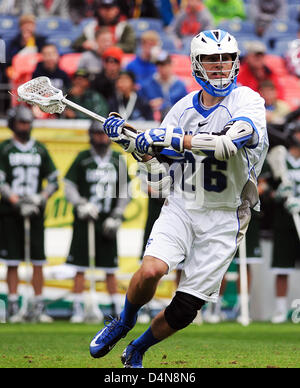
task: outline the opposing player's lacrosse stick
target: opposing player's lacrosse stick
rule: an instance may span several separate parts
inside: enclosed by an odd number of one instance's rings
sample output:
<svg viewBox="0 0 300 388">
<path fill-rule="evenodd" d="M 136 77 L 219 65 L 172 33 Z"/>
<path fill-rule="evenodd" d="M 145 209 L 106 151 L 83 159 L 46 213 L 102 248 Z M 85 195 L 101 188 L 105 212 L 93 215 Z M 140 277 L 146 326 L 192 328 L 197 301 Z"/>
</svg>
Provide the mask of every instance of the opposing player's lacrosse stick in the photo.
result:
<svg viewBox="0 0 300 388">
<path fill-rule="evenodd" d="M 25 288 L 22 300 L 22 306 L 19 313 L 21 319 L 26 320 L 29 314 L 30 287 L 31 285 L 31 248 L 30 250 L 31 242 L 31 235 L 30 237 L 31 232 L 30 217 L 25 216 L 24 219 L 24 245 L 25 267 Z"/>
<path fill-rule="evenodd" d="M 61 90 L 54 87 L 51 83 L 49 78 L 42 76 L 33 79 L 20 86 L 17 91 L 20 100 L 27 102 L 29 104 L 38 106 L 43 112 L 54 114 L 61 114 L 67 106 L 84 114 L 93 119 L 98 121 L 103 124 L 107 119 L 79 105 L 66 99 Z M 135 139 L 138 133 L 137 130 L 127 124 L 125 124 L 123 128 L 123 132 L 127 137 Z"/>
<path fill-rule="evenodd" d="M 103 314 L 98 305 L 97 298 L 96 287 L 95 264 L 95 258 L 96 254 L 95 247 L 95 225 L 93 220 L 88 220 L 88 242 L 89 260 L 90 282 L 90 289 L 85 302 L 85 321 L 90 323 L 94 323 L 101 322 L 104 318 Z"/>
<path fill-rule="evenodd" d="M 241 242 L 239 246 L 239 260 L 240 282 L 240 309 L 241 307 L 240 323 L 244 326 L 248 326 L 250 322 L 249 315 L 249 302 L 248 287 L 247 266 L 246 243 L 246 237 L 244 237 Z"/>
</svg>

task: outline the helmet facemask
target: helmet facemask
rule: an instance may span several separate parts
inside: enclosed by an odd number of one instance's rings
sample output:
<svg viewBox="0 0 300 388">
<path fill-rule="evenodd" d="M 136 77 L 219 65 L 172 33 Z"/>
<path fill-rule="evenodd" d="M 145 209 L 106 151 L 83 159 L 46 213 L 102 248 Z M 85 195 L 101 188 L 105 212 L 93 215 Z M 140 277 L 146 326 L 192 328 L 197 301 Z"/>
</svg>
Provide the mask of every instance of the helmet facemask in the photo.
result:
<svg viewBox="0 0 300 388">
<path fill-rule="evenodd" d="M 234 80 L 238 73 L 239 67 L 239 62 L 237 54 L 229 54 L 233 59 L 229 61 L 223 61 L 223 54 L 216 54 L 221 59 L 217 62 L 210 62 L 205 61 L 205 64 L 210 65 L 216 65 L 216 63 L 220 64 L 219 65 L 218 69 L 209 70 L 205 70 L 203 63 L 203 56 L 199 55 L 193 60 L 192 65 L 194 74 L 205 82 L 210 83 L 214 87 L 218 89 L 223 90 L 227 88 Z M 211 75 L 217 73 L 222 73 L 222 78 L 212 78 Z M 231 70 L 228 69 L 230 63 Z M 229 72 L 229 76 L 226 76 L 228 73 Z"/>
</svg>

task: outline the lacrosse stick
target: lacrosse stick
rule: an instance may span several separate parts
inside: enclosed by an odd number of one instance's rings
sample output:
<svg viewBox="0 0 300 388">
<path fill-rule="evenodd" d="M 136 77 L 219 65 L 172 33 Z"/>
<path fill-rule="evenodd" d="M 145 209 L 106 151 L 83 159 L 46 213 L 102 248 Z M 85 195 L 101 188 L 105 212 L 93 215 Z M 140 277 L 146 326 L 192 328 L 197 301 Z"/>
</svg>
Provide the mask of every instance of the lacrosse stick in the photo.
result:
<svg viewBox="0 0 300 388">
<path fill-rule="evenodd" d="M 239 246 L 239 260 L 240 282 L 240 302 L 241 310 L 240 323 L 244 326 L 248 326 L 250 322 L 249 315 L 249 307 L 248 284 L 247 270 L 246 241 L 246 237 L 244 237 L 241 242 Z"/>
<path fill-rule="evenodd" d="M 21 101 L 24 101 L 29 104 L 38 106 L 43 112 L 54 114 L 61 114 L 67 106 L 83 113 L 93 119 L 98 121 L 103 124 L 107 119 L 79 105 L 66 99 L 61 90 L 54 87 L 51 83 L 49 78 L 42 76 L 33 79 L 18 87 L 17 93 Z M 129 138 L 135 140 L 138 133 L 138 131 L 126 123 L 123 127 L 123 134 Z"/>
<path fill-rule="evenodd" d="M 91 323 L 96 323 L 101 322 L 104 318 L 103 314 L 99 308 L 97 300 L 96 288 L 95 265 L 95 225 L 93 220 L 88 220 L 88 243 L 89 259 L 90 281 L 90 288 L 88 296 L 85 305 L 85 321 Z"/>
<path fill-rule="evenodd" d="M 24 217 L 24 245 L 25 267 L 25 283 L 26 289 L 23 295 L 22 304 L 19 314 L 21 318 L 21 319 L 25 320 L 27 317 L 29 313 L 29 291 L 31 283 L 31 260 L 30 262 L 31 254 L 30 246 L 31 242 L 31 238 L 30 233 L 31 235 L 30 217 Z"/>
</svg>

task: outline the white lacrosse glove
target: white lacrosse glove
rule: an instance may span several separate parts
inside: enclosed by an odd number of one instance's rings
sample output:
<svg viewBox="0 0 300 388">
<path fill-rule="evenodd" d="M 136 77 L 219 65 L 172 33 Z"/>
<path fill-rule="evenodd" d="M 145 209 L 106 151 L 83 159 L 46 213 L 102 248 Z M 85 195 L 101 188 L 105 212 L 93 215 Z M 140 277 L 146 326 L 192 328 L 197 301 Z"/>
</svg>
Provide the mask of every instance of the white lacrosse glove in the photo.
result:
<svg viewBox="0 0 300 388">
<path fill-rule="evenodd" d="M 37 205 L 26 203 L 20 203 L 19 206 L 19 210 L 22 217 L 28 217 L 37 216 L 40 212 L 40 211 Z"/>
<path fill-rule="evenodd" d="M 159 162 L 156 158 L 153 158 L 148 161 L 144 163 L 148 174 L 147 181 L 148 184 L 155 193 L 159 193 L 162 198 L 166 198 L 170 193 L 171 188 L 173 181 L 171 177 L 168 173 L 168 169 L 166 165 Z"/>
<path fill-rule="evenodd" d="M 94 203 L 88 202 L 87 203 L 81 204 L 76 207 L 77 214 L 79 219 L 84 220 L 92 219 L 93 220 L 97 220 L 99 215 L 99 211 L 97 206 Z"/>
<path fill-rule="evenodd" d="M 278 199 L 285 199 L 291 197 L 293 197 L 294 193 L 294 191 L 292 183 L 288 182 L 284 182 L 286 183 L 281 183 L 278 187 L 275 194 L 275 198 Z"/>
<path fill-rule="evenodd" d="M 289 212 L 289 213 L 294 214 L 300 213 L 300 198 L 290 197 L 286 200 L 286 201 L 284 205 L 285 207 Z"/>
<path fill-rule="evenodd" d="M 180 153 L 183 152 L 184 148 L 183 146 L 184 136 L 185 135 L 183 129 L 179 127 L 168 126 L 167 128 L 156 128 L 148 130 L 138 135 L 135 143 L 137 151 L 143 154 L 147 154 L 152 146 L 158 146 L 163 148 L 171 146 L 175 151 Z"/>
<path fill-rule="evenodd" d="M 29 204 L 36 205 L 34 206 L 40 207 L 44 207 L 46 205 L 46 201 L 47 201 L 45 196 L 41 194 L 34 194 L 34 195 L 26 197 L 26 202 Z"/>
<path fill-rule="evenodd" d="M 117 218 L 113 217 L 108 217 L 103 223 L 103 232 L 104 236 L 111 239 L 115 238 L 116 234 L 122 223 L 122 219 L 118 217 Z"/>
</svg>

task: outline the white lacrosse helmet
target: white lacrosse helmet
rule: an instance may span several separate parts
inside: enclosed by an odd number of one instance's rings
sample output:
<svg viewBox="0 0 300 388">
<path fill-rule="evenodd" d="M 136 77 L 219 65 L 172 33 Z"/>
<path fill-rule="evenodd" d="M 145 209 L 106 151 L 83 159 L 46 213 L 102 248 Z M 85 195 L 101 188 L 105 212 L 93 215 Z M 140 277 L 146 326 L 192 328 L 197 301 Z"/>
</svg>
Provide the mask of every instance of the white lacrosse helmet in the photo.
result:
<svg viewBox="0 0 300 388">
<path fill-rule="evenodd" d="M 225 31 L 218 29 L 220 30 L 210 30 L 199 33 L 191 42 L 191 58 L 193 75 L 202 88 L 212 95 L 218 97 L 227 96 L 236 86 L 236 81 L 239 70 L 239 55 L 240 53 L 236 39 L 232 35 Z M 222 54 L 232 54 L 232 67 L 228 78 L 210 79 L 209 76 L 204 68 L 201 60 L 201 56 L 206 55 L 212 55 L 215 54 L 220 54 L 220 63 L 222 63 Z"/>
</svg>

